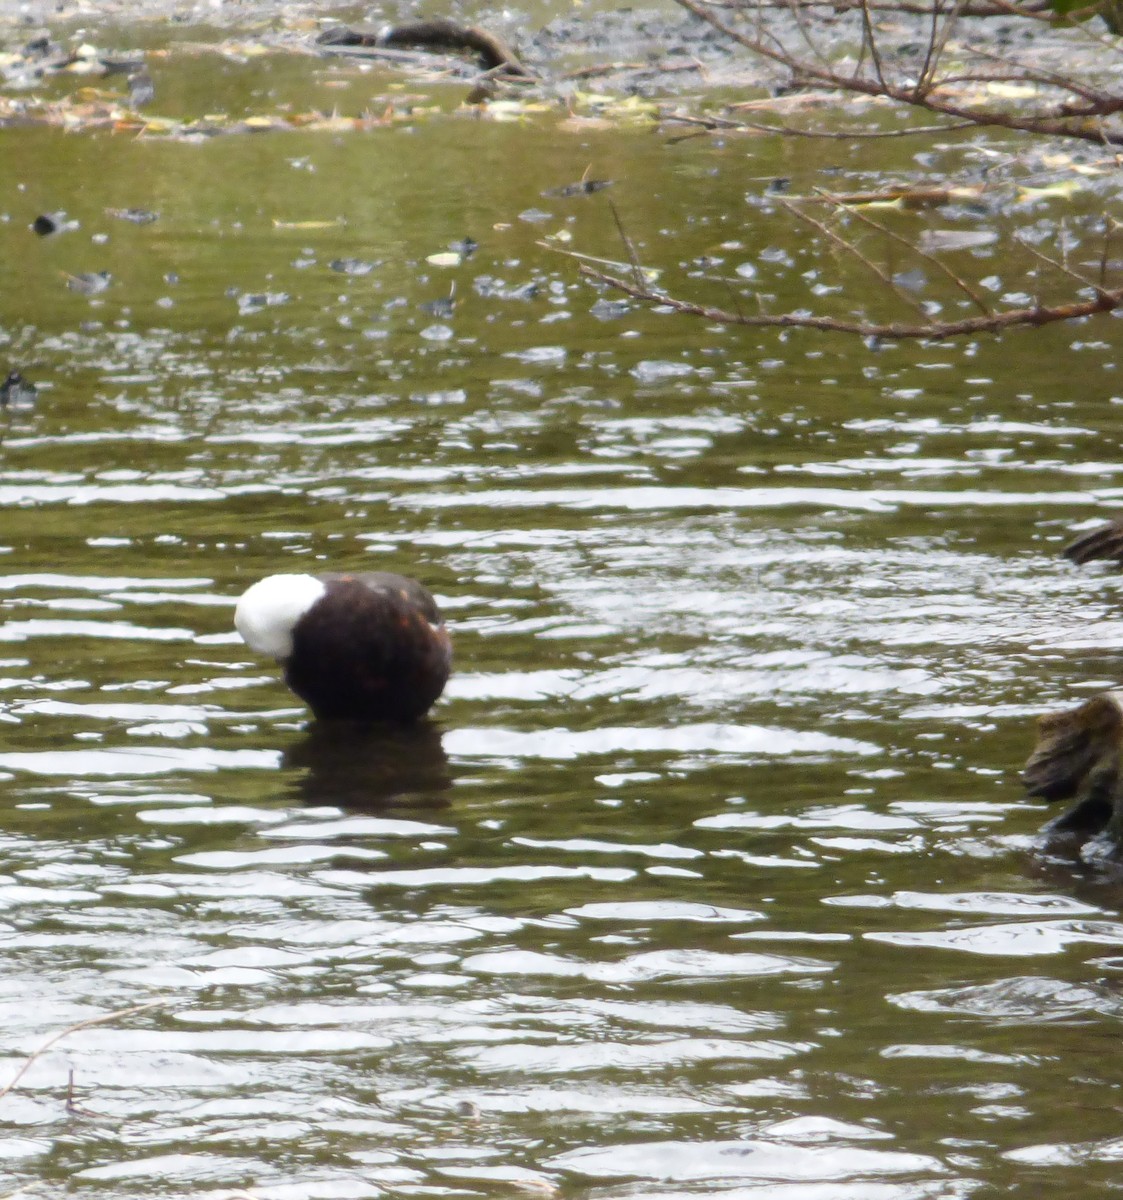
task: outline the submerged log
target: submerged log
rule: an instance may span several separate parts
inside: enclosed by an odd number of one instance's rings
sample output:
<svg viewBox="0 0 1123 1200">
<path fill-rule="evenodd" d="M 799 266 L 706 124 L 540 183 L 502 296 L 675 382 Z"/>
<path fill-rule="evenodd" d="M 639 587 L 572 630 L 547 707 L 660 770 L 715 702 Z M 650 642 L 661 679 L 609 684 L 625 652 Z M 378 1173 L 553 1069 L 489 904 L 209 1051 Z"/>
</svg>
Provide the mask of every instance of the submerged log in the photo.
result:
<svg viewBox="0 0 1123 1200">
<path fill-rule="evenodd" d="M 1028 794 L 1050 802 L 1072 800 L 1070 807 L 1046 826 L 1051 832 L 1073 834 L 1083 840 L 1106 831 L 1117 845 L 1123 849 L 1123 788 L 1120 783 L 1120 755 L 1123 744 L 1123 691 L 1111 691 L 1100 695 L 1073 710 L 1043 716 L 1038 723 L 1038 741 L 1024 769 L 1022 780 Z"/>
</svg>

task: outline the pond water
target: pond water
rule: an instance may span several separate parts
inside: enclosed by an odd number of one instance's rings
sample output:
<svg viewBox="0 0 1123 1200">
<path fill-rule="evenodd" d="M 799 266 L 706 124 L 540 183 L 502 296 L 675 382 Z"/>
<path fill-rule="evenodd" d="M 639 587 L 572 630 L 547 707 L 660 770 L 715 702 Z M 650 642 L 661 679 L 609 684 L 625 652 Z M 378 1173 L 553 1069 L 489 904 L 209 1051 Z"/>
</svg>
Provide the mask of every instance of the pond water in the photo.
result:
<svg viewBox="0 0 1123 1200">
<path fill-rule="evenodd" d="M 732 329 L 606 302 L 552 246 L 622 258 L 612 201 L 643 258 L 689 289 L 703 268 L 798 308 L 844 279 L 854 305 L 886 308 L 874 280 L 768 199 L 769 180 L 862 188 L 915 164 L 923 144 L 673 140 L 644 123 L 575 121 L 553 112 L 506 121 L 455 114 L 459 93 L 432 88 L 413 115 L 365 130 L 172 139 L 8 127 L 0 189 L 2 357 L 41 385 L 37 405 L 11 411 L 0 451 L 0 957 L 0 1087 L 54 1033 L 121 1008 L 160 1003 L 60 1039 L 0 1101 L 0 1191 L 32 1195 L 335 1197 L 531 1194 L 869 1200 L 1107 1192 L 1119 1177 L 1118 1071 L 1108 1063 L 1123 1017 L 1123 892 L 1112 870 L 1054 860 L 1037 838 L 1044 810 L 1021 796 L 1016 774 L 1032 743 L 1032 716 L 1107 686 L 1119 676 L 1119 585 L 1108 571 L 1073 571 L 1055 553 L 1067 536 L 1123 498 L 1117 325 L 1113 319 L 944 345 L 865 346 L 860 340 Z M 320 729 L 230 629 L 234 597 L 263 573 L 328 568 L 405 570 L 436 592 L 455 638 L 456 674 L 430 725 L 393 736 Z M 203 57 L 167 67 L 157 86 L 179 112 L 252 112 L 263 104 L 402 103 L 403 80 L 309 59 L 229 64 Z M 993 244 L 961 252 L 962 268 L 1017 293 L 1033 263 Z M 900 230 L 989 228 L 987 216 L 965 210 L 895 216 Z M 1045 227 L 1072 213 L 1072 201 L 1028 201 L 1019 219 Z M 28 223 L 60 208 L 80 227 L 40 240 Z M 592 197 L 543 196 L 588 174 L 616 184 Z M 112 280 L 95 295 L 68 290 L 66 276 L 105 270 Z M 479 247 L 456 266 L 427 261 L 468 237 Z M 983 151 L 968 137 L 940 151 L 955 166 Z M 148 225 L 106 215 L 133 206 L 159 213 Z"/>
</svg>

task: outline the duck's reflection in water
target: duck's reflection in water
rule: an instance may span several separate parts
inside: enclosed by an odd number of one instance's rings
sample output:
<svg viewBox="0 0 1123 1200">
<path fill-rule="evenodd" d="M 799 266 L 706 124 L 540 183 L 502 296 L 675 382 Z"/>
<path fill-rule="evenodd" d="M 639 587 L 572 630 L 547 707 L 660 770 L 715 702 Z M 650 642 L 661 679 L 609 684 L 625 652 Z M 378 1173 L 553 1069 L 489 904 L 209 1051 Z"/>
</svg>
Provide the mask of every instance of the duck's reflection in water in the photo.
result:
<svg viewBox="0 0 1123 1200">
<path fill-rule="evenodd" d="M 314 722 L 302 739 L 284 752 L 282 767 L 302 772 L 293 786 L 293 792 L 305 804 L 363 810 L 394 808 L 435 809 L 448 807 L 453 778 L 438 725 L 425 721 L 405 726 L 375 726 L 346 722 Z"/>
</svg>

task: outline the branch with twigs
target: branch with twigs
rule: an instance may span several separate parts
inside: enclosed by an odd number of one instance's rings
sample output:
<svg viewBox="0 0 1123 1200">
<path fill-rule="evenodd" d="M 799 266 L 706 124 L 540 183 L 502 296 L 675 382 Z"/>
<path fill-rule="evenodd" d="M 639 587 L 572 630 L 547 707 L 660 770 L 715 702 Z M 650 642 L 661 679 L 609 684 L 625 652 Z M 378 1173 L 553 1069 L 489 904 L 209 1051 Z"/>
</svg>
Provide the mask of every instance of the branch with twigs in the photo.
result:
<svg viewBox="0 0 1123 1200">
<path fill-rule="evenodd" d="M 840 62 L 830 48 L 843 40 L 833 22 L 827 35 L 806 19 L 819 0 L 789 0 L 771 9 L 767 0 L 741 0 L 718 7 L 703 0 L 675 0 L 680 5 L 745 50 L 791 73 L 798 85 L 820 87 L 873 99 L 886 99 L 954 122 L 1123 147 L 1123 126 L 1117 119 L 1123 112 L 1123 94 L 1108 86 L 1030 62 L 1020 61 L 979 39 L 960 34 L 968 0 L 932 0 L 921 9 L 931 19 L 920 63 L 895 67 L 880 43 L 875 17 L 881 10 L 873 0 L 844 0 L 833 12 L 851 12 L 859 21 L 852 38 L 859 44 L 855 61 Z M 1121 52 L 1115 45 L 1089 32 L 1086 36 L 1115 56 Z M 1015 104 L 994 90 L 1025 89 Z M 795 132 L 780 126 L 770 126 L 768 132 Z M 780 13 L 791 20 L 785 26 L 778 21 Z M 955 61 L 954 69 L 944 69 L 945 60 Z M 758 132 L 761 127 L 745 124 L 744 128 Z M 1011 5 L 1016 15 L 1030 15 Z"/>
<path fill-rule="evenodd" d="M 550 246 L 576 261 L 581 277 L 611 288 L 643 303 L 728 326 L 814 330 L 849 334 L 876 340 L 943 340 L 955 337 L 993 333 L 1021 327 L 1039 327 L 1123 309 L 1123 287 L 1109 287 L 1107 283 L 1111 238 L 1122 226 L 1107 218 L 1097 279 L 1074 270 L 1065 257 L 1058 259 L 1016 236 L 1015 243 L 1082 298 L 1048 303 L 1036 299 L 1032 304 L 1001 310 L 992 309 L 980 293 L 944 262 L 909 239 L 853 207 L 854 198 L 822 192 L 801 201 L 781 200 L 782 207 L 795 219 L 814 229 L 829 245 L 855 261 L 876 279 L 883 290 L 916 311 L 920 319 L 909 322 L 852 318 L 799 310 L 780 313 L 737 311 L 676 296 L 655 283 L 656 273 L 643 267 L 615 209 L 612 213 L 628 254 L 629 278 L 613 272 L 618 264 Z M 978 311 L 976 316 L 936 320 L 920 302 L 901 288 L 893 274 L 837 229 L 806 210 L 807 204 L 828 203 L 837 215 L 843 212 L 938 272 Z M 714 283 L 731 281 L 710 279 Z"/>
<path fill-rule="evenodd" d="M 1051 23 L 1056 19 L 1049 0 L 1023 0 L 1022 4 L 1009 0 L 963 0 L 959 7 L 959 15 L 970 18 L 1023 17 Z M 865 7 L 877 15 L 899 14 L 931 16 L 933 8 L 931 0 L 797 0 L 803 10 L 824 9 L 836 14 L 857 11 Z M 753 7 L 760 10 L 781 9 L 790 10 L 793 0 L 753 0 Z M 737 10 L 744 8 L 746 0 L 710 0 L 710 7 Z"/>
<path fill-rule="evenodd" d="M 680 299 L 649 285 L 633 283 L 582 263 L 578 269 L 582 276 L 610 287 L 639 301 L 731 326 L 807 329 L 848 334 L 876 340 L 942 340 L 958 336 L 1000 332 L 1021 326 L 1035 327 L 1123 309 L 1123 288 L 1105 289 L 1095 287 L 1092 299 L 1055 305 L 1039 304 L 956 320 L 911 323 L 852 320 L 801 312 L 746 314 Z"/>
</svg>

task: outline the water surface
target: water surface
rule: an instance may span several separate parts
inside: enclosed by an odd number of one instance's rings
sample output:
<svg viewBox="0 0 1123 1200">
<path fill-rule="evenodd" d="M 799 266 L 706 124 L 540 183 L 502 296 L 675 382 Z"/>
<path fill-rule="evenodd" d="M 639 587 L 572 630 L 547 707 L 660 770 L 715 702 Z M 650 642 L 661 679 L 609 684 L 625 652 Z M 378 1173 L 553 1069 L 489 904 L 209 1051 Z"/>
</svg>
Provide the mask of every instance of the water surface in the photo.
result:
<svg viewBox="0 0 1123 1200">
<path fill-rule="evenodd" d="M 434 112 L 360 132 L 217 137 L 198 142 L 6 128 L 0 240 L 9 286 L 0 293 L 3 357 L 41 384 L 36 408 L 12 412 L 0 450 L 0 797 L 0 1087 L 52 1033 L 113 1010 L 160 999 L 164 1006 L 74 1033 L 44 1053 L 0 1104 L 2 1189 L 170 1197 L 239 1191 L 267 1198 L 543 1194 L 878 1200 L 1111 1190 L 1119 1154 L 1115 1069 L 1123 924 L 1115 873 L 1052 860 L 1035 839 L 1043 814 L 1016 785 L 1035 715 L 1108 685 L 1119 676 L 1118 581 L 1057 561 L 1062 540 L 1122 497 L 1114 320 L 944 345 L 865 346 L 861 341 L 722 328 L 603 301 L 553 245 L 620 258 L 618 230 L 604 197 L 543 197 L 586 173 L 616 180 L 611 196 L 642 255 L 681 282 L 720 268 L 787 306 L 806 305 L 846 267 L 767 199 L 773 177 L 806 191 L 827 168 L 853 188 L 915 165 L 909 143 L 670 142 L 642 123 L 574 126 L 549 113 L 510 123 L 455 115 L 456 95 L 434 91 Z M 327 568 L 407 570 L 435 590 L 454 633 L 457 673 L 430 726 L 392 736 L 320 730 L 230 629 L 233 599 L 262 573 Z M 202 60 L 161 83 L 184 110 L 252 111 L 271 98 L 264 64 L 239 72 Z M 373 103 L 403 83 L 342 64 L 280 61 L 278 80 L 311 107 L 333 80 Z M 991 245 L 962 261 L 1009 288 L 1024 286 L 1026 263 Z M 36 213 L 65 208 L 81 228 L 43 241 L 26 229 Z M 911 230 L 978 227 L 978 213 L 908 215 Z M 64 273 L 110 271 L 111 287 L 94 297 L 67 290 Z M 480 246 L 457 267 L 426 261 L 468 237 Z M 138 206 L 160 214 L 147 226 L 115 220 L 105 210 Z M 854 304 L 886 305 L 868 282 Z M 64 1108 L 70 1070 L 81 1114 Z"/>
</svg>

